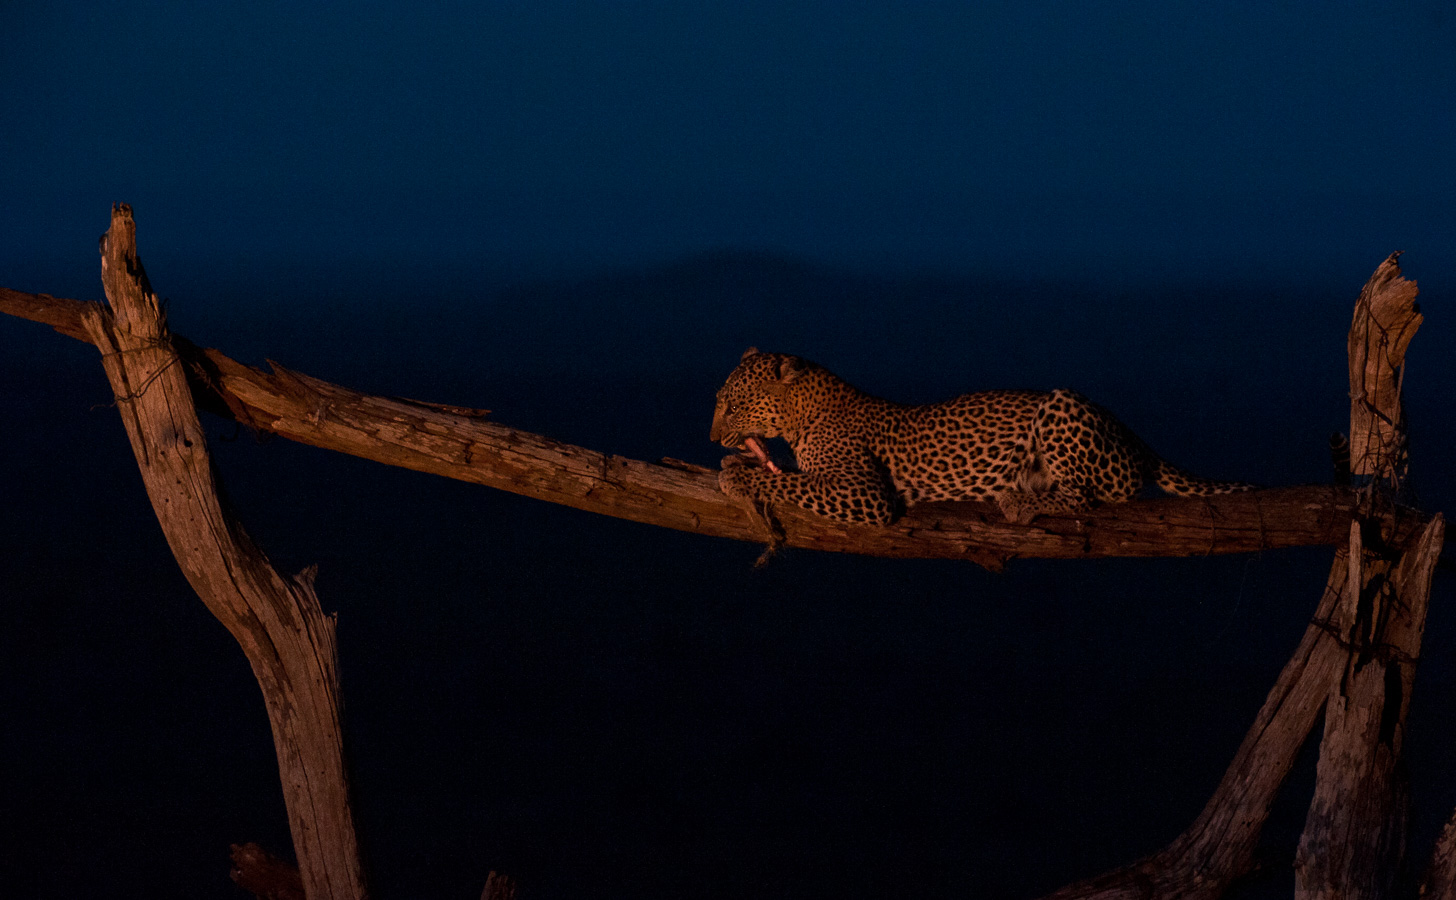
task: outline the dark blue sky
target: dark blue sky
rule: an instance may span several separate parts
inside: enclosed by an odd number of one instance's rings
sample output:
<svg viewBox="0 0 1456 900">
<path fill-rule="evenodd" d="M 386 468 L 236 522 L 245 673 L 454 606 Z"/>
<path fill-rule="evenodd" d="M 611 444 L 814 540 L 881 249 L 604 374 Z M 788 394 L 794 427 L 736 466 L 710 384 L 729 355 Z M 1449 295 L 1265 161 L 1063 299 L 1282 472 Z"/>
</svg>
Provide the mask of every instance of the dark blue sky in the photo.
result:
<svg viewBox="0 0 1456 900">
<path fill-rule="evenodd" d="M 866 267 L 1136 280 L 1137 270 L 1236 279 L 1266 269 L 1357 285 L 1388 250 L 1407 249 L 1420 274 L 1455 273 L 1456 19 L 1443 2 L 1087 3 L 1035 1 L 1011 3 L 789 3 L 125 3 L 7 2 L 0 54 L 0 265 L 25 274 L 36 257 L 85 258 L 113 199 L 133 203 L 144 226 L 144 252 L 297 260 L 327 266 L 357 258 L 546 272 L 651 262 L 720 247 L 759 249 Z"/>
</svg>

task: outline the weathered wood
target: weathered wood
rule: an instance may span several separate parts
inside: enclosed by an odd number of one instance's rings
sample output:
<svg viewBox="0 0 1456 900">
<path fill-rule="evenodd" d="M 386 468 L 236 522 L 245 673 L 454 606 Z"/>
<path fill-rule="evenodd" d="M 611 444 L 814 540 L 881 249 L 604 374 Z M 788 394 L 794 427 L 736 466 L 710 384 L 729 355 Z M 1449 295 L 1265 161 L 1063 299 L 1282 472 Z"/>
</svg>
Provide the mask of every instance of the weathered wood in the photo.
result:
<svg viewBox="0 0 1456 900">
<path fill-rule="evenodd" d="M 1322 708 L 1327 716 L 1316 787 L 1296 861 L 1296 895 L 1304 900 L 1384 897 L 1391 888 L 1404 850 L 1406 796 L 1399 762 L 1406 714 L 1434 568 L 1445 537 L 1442 516 L 1425 519 L 1414 542 L 1409 527 L 1388 527 L 1401 519 L 1374 515 L 1374 509 L 1400 509 L 1388 497 L 1398 489 L 1406 464 L 1399 368 L 1419 322 L 1415 285 L 1402 278 L 1394 254 L 1379 267 L 1360 294 L 1349 336 L 1353 473 L 1366 485 L 1360 506 L 1347 521 L 1348 545 L 1336 553 L 1324 596 L 1300 646 L 1284 670 L 1217 790 L 1193 825 L 1166 849 L 1131 865 L 1067 887 L 1050 896 L 1057 899 L 1216 898 L 1250 867 L 1257 841 L 1276 794 Z M 1377 549 L 1367 547 L 1367 530 Z"/>
<path fill-rule="evenodd" d="M 1444 519 L 1437 514 L 1414 545 L 1391 566 L 1388 557 L 1365 550 L 1359 528 L 1352 529 L 1349 559 L 1360 561 L 1351 568 L 1341 606 L 1329 627 L 1339 640 L 1344 663 L 1328 694 L 1316 787 L 1296 857 L 1296 899 L 1357 900 L 1390 896 L 1404 856 L 1409 791 L 1401 758 L 1408 709 L 1430 593 L 1431 578 L 1444 538 Z"/>
<path fill-rule="evenodd" d="M 1350 460 L 1352 474 L 1362 479 L 1380 481 L 1394 487 L 1402 480 L 1408 462 L 1403 407 L 1400 395 L 1405 353 L 1422 320 L 1417 303 L 1417 284 L 1401 276 L 1399 252 L 1391 254 L 1375 271 L 1356 302 L 1348 338 L 1349 375 L 1351 396 Z"/>
<path fill-rule="evenodd" d="M 488 875 L 481 896 L 481 900 L 515 900 L 517 893 L 516 882 L 510 877 L 491 871 Z"/>
<path fill-rule="evenodd" d="M 46 294 L 33 294 L 0 287 L 0 312 L 48 325 L 61 334 L 83 341 L 92 342 L 84 324 L 85 311 L 100 304 L 56 297 Z"/>
<path fill-rule="evenodd" d="M 343 763 L 334 622 L 320 610 L 311 572 L 289 578 L 277 572 L 222 503 L 186 373 L 136 253 L 135 228 L 129 207 L 117 206 L 102 245 L 103 282 L 111 308 L 92 303 L 83 308 L 82 322 L 88 339 L 98 347 L 153 508 L 175 557 L 198 596 L 239 642 L 262 689 L 272 729 L 289 820 L 303 883 L 309 900 L 359 900 L 366 895 Z"/>
<path fill-rule="evenodd" d="M 719 493 L 715 472 L 697 466 L 640 461 L 603 453 L 500 425 L 452 407 L 367 395 L 279 367 L 268 373 L 237 362 L 218 351 L 201 349 L 176 339 L 200 407 L 293 440 L 382 462 L 497 488 L 598 513 L 708 535 L 762 542 L 770 537 L 761 521 Z M 1357 503 L 1354 492 L 1331 486 L 1304 486 L 1200 498 L 1160 498 L 1104 507 L 1074 516 L 1044 516 L 1029 526 L 1010 525 L 989 503 L 924 504 L 889 527 L 838 524 L 790 506 L 774 509 L 788 546 L 881 556 L 966 559 L 995 570 L 1010 559 L 1214 555 L 1314 545 L 1340 546 Z M 0 311 L 44 322 L 67 334 L 88 304 L 0 289 Z M 1426 517 L 1396 509 L 1394 529 L 1402 536 L 1421 526 Z"/>
<path fill-rule="evenodd" d="M 1371 627 L 1369 598 L 1361 599 L 1362 571 L 1348 562 L 1363 557 L 1360 524 L 1351 522 L 1350 548 L 1337 551 L 1327 585 L 1311 625 L 1269 695 L 1217 789 L 1194 824 L 1163 851 L 1132 864 L 1056 891 L 1046 900 L 1146 900 L 1152 898 L 1215 900 L 1250 868 L 1261 831 L 1278 792 L 1322 710 L 1339 724 L 1327 726 L 1320 762 L 1322 773 L 1309 819 L 1320 826 L 1306 834 L 1300 848 L 1301 890 L 1318 874 L 1323 892 L 1311 896 L 1346 897 L 1385 896 L 1396 868 L 1403 845 L 1402 812 L 1404 801 L 1397 765 L 1431 574 L 1444 537 L 1442 517 L 1436 516 L 1392 576 L 1388 600 L 1393 607 L 1408 599 L 1418 607 L 1401 628 L 1385 632 L 1392 646 L 1362 644 L 1364 661 L 1352 660 L 1350 638 Z M 1359 765 L 1359 748 L 1350 748 L 1346 721 L 1358 717 L 1361 735 L 1379 747 L 1380 766 Z M 1448 893 L 1452 882 L 1448 864 L 1432 882 Z M 1350 686 L 1350 696 L 1334 704 L 1330 684 Z"/>
<path fill-rule="evenodd" d="M 1375 900 L 1389 896 L 1403 861 L 1408 811 L 1407 788 L 1401 758 L 1407 709 L 1429 601 L 1430 577 L 1441 551 L 1444 530 L 1441 516 L 1432 519 L 1413 546 L 1391 545 L 1370 514 L 1400 495 L 1408 464 L 1404 414 L 1400 391 L 1405 352 L 1421 321 L 1415 284 L 1401 277 L 1396 253 L 1379 265 L 1358 298 L 1348 338 L 1351 411 L 1351 474 L 1366 487 L 1361 519 L 1368 521 L 1367 531 L 1352 532 L 1350 577 L 1344 603 L 1333 624 L 1346 654 L 1341 676 L 1330 685 L 1315 791 L 1295 861 L 1298 900 Z"/>
</svg>

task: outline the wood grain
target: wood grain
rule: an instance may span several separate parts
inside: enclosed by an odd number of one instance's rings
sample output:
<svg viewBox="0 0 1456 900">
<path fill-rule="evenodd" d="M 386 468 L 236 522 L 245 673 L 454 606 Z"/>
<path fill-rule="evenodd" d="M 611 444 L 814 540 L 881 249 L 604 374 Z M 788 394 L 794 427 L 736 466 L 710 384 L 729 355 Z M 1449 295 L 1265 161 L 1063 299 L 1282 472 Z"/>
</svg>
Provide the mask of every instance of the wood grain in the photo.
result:
<svg viewBox="0 0 1456 900">
<path fill-rule="evenodd" d="M 292 578 L 277 572 L 222 501 L 184 366 L 174 349 L 156 295 L 152 293 L 136 251 L 135 227 L 129 207 L 118 205 L 103 244 L 103 282 L 110 305 L 88 304 L 81 313 L 86 335 L 98 348 L 155 514 L 186 577 L 206 606 L 239 642 L 261 688 L 274 737 L 287 812 L 304 889 L 310 900 L 360 900 L 367 896 L 349 798 L 343 758 L 334 622 L 321 611 L 309 571 Z"/>
</svg>

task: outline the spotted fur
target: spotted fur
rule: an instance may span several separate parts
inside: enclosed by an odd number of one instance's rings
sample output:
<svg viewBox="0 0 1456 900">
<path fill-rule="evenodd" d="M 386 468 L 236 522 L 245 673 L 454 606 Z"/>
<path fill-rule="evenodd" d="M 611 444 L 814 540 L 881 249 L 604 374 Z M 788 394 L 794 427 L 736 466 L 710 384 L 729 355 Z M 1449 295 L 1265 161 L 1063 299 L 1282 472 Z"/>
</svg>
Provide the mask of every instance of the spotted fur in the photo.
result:
<svg viewBox="0 0 1456 900">
<path fill-rule="evenodd" d="M 1114 416 L 1073 391 L 990 391 L 966 394 L 942 403 L 917 406 L 899 404 L 866 395 L 818 365 L 793 356 L 759 352 L 751 347 L 718 392 L 710 438 L 726 446 L 754 451 L 725 458 L 719 486 L 730 497 L 797 505 L 824 516 L 847 522 L 884 524 L 893 521 L 902 504 L 959 500 L 993 500 L 1008 520 L 1025 524 L 1040 514 L 1082 511 L 1098 503 L 1129 501 L 1148 483 L 1177 496 L 1198 496 L 1249 490 L 1252 485 L 1198 478 L 1162 460 Z M 794 451 L 798 471 L 777 472 L 763 452 L 763 440 L 782 436 Z"/>
</svg>

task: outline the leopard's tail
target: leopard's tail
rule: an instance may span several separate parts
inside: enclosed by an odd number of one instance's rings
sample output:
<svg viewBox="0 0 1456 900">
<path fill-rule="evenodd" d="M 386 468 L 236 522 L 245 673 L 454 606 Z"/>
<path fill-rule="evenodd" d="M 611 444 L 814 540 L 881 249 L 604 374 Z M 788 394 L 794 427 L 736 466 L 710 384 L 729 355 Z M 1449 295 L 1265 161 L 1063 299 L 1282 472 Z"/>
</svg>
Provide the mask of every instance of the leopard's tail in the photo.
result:
<svg viewBox="0 0 1456 900">
<path fill-rule="evenodd" d="M 1213 480 L 1194 475 L 1172 464 L 1157 458 L 1152 467 L 1152 481 L 1165 492 L 1178 496 L 1202 496 L 1249 491 L 1259 489 L 1258 485 L 1240 482 Z"/>
</svg>

